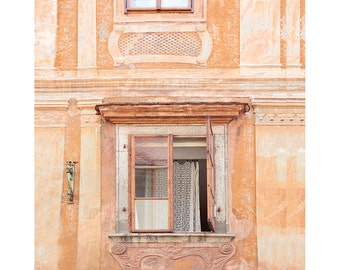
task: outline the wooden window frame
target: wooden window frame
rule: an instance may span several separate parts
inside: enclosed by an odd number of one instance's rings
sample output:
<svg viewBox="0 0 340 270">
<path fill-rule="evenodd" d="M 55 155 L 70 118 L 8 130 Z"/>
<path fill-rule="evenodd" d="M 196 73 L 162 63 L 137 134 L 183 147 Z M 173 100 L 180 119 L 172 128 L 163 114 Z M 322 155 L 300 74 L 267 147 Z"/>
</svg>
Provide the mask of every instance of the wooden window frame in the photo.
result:
<svg viewBox="0 0 340 270">
<path fill-rule="evenodd" d="M 159 233 L 174 232 L 174 209 L 173 204 L 174 200 L 173 169 L 173 134 L 152 135 L 148 134 L 129 134 L 129 186 L 129 228 L 130 232 L 139 233 Z M 166 136 L 168 145 L 168 161 L 167 166 L 161 166 L 163 169 L 168 169 L 168 198 L 160 198 L 168 200 L 168 229 L 136 229 L 135 216 L 135 201 L 138 200 L 135 193 L 135 173 L 136 169 L 140 169 L 140 166 L 135 166 L 135 138 L 160 138 Z M 216 232 L 216 199 L 215 194 L 216 190 L 215 167 L 215 150 L 214 135 L 212 129 L 210 118 L 208 115 L 206 118 L 206 150 L 207 174 L 206 178 L 207 190 L 207 219 L 211 232 Z M 157 200 L 161 199 L 156 197 L 154 198 L 146 198 L 149 200 Z M 160 166 L 147 166 L 158 169 Z M 195 136 L 193 135 L 185 135 L 188 137 Z M 191 232 L 182 232 L 186 234 Z"/>
<path fill-rule="evenodd" d="M 181 7 L 162 8 L 161 5 L 162 0 L 156 0 L 156 7 L 154 8 L 143 7 L 137 8 L 131 7 L 130 2 L 132 0 L 124 0 L 124 13 L 126 14 L 132 12 L 188 12 L 193 13 L 194 11 L 194 0 L 190 0 L 187 2 L 190 2 L 190 7 L 187 8 Z"/>
</svg>

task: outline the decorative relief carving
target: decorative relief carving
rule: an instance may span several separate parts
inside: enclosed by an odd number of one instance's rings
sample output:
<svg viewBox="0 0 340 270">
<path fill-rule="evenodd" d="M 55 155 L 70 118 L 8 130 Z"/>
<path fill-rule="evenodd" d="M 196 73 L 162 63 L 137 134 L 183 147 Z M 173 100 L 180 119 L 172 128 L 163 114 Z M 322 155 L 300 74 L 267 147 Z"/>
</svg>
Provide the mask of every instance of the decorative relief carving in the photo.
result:
<svg viewBox="0 0 340 270">
<path fill-rule="evenodd" d="M 255 108 L 255 120 L 256 124 L 271 125 L 305 125 L 305 114 L 304 109 L 300 108 L 286 108 L 272 109 L 268 108 L 264 109 Z"/>
<path fill-rule="evenodd" d="M 173 62 L 194 64 L 205 65 L 212 49 L 212 41 L 205 24 L 182 24 L 180 28 L 177 24 L 137 24 L 115 25 L 114 30 L 110 35 L 108 41 L 109 51 L 114 60 L 115 66 L 125 64 L 147 62 Z"/>
<path fill-rule="evenodd" d="M 304 125 L 305 121 L 305 115 L 303 114 L 293 113 L 286 113 L 288 114 L 280 113 L 260 113 L 256 114 L 256 123 L 259 124 L 272 124 L 281 125 L 279 124 L 286 125 Z"/>
<path fill-rule="evenodd" d="M 165 244 L 147 243 L 113 243 L 109 248 L 109 252 L 124 270 L 149 269 L 182 269 L 185 265 L 185 269 L 212 269 L 214 270 L 223 269 L 224 265 L 230 260 L 235 253 L 235 248 L 231 243 L 221 244 L 198 244 L 194 245 L 185 243 L 169 243 Z"/>
</svg>

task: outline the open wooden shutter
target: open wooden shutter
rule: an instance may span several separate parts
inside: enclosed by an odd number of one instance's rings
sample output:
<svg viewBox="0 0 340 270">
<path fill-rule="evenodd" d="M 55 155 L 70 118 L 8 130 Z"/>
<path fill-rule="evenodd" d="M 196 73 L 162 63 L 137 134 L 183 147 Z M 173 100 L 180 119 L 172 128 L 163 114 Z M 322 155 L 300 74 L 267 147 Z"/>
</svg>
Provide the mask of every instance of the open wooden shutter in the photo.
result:
<svg viewBox="0 0 340 270">
<path fill-rule="evenodd" d="M 215 165 L 214 152 L 215 148 L 214 141 L 214 136 L 211 124 L 210 118 L 208 115 L 206 118 L 206 152 L 207 158 L 206 156 L 207 162 L 207 217 L 209 226 L 212 232 L 216 232 L 216 204 L 215 193 L 216 189 L 215 170 Z"/>
<path fill-rule="evenodd" d="M 129 184 L 130 194 L 130 211 L 129 215 L 130 223 L 130 231 L 135 232 L 173 232 L 173 139 L 172 134 L 168 135 L 129 135 L 130 171 L 130 180 Z"/>
</svg>

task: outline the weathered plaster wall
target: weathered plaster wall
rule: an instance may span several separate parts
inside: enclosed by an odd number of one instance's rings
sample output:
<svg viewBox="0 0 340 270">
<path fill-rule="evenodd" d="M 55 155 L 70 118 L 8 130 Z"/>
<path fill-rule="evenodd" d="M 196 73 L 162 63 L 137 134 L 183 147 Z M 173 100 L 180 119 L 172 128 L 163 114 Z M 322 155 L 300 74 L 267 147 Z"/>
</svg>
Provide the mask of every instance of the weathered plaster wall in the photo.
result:
<svg viewBox="0 0 340 270">
<path fill-rule="evenodd" d="M 240 36 L 241 65 L 276 65 L 280 64 L 280 0 L 240 0 L 241 11 L 240 18 L 241 16 L 240 27 L 241 31 Z"/>
<path fill-rule="evenodd" d="M 35 269 L 39 270 L 46 269 L 58 269 L 58 261 L 60 254 L 60 247 L 58 243 L 61 227 L 60 216 L 62 193 L 63 166 L 64 162 L 64 138 L 65 128 L 44 128 L 40 127 L 35 129 L 35 216 Z"/>
<path fill-rule="evenodd" d="M 119 269 L 119 265 L 117 261 L 112 259 L 112 257 L 109 251 L 109 246 L 111 245 L 111 241 L 108 235 L 115 231 L 116 224 L 116 220 L 111 217 L 116 217 L 116 198 L 115 194 L 116 190 L 116 158 L 116 134 L 115 125 L 107 123 L 103 123 L 101 129 L 101 172 L 102 176 L 101 181 L 101 266 L 103 270 L 115 269 Z"/>
<path fill-rule="evenodd" d="M 298 68 L 304 65 L 304 47 L 301 49 L 304 44 L 304 0 L 241 0 L 240 3 L 240 65 L 245 67 L 262 66 L 287 68 L 285 67 Z"/>
<path fill-rule="evenodd" d="M 100 122 L 96 116 L 93 121 L 89 120 L 85 116 L 82 120 L 81 129 L 81 144 L 80 167 L 80 176 L 79 205 L 78 241 L 77 252 L 77 264 L 76 269 L 82 270 L 89 269 L 100 269 L 100 257 L 101 247 L 100 242 L 101 232 L 100 218 L 101 208 L 101 180 L 100 151 Z"/>
<path fill-rule="evenodd" d="M 57 27 L 57 0 L 52 0 L 42 1 L 36 0 L 35 3 L 35 23 L 34 21 L 35 27 L 35 55 L 34 53 L 35 67 L 38 68 L 54 68 L 54 61 L 56 50 L 56 39 L 57 35 L 56 31 Z"/>
<path fill-rule="evenodd" d="M 35 0 L 35 66 L 37 73 L 36 99 L 37 103 L 36 142 L 35 149 L 36 269 L 119 269 L 118 265 L 109 252 L 111 241 L 107 236 L 115 230 L 116 201 L 115 194 L 115 138 L 114 125 L 102 123 L 99 116 L 95 115 L 94 106 L 106 98 L 133 98 L 182 97 L 189 101 L 193 96 L 203 99 L 213 96 L 220 100 L 242 97 L 250 98 L 251 102 L 259 101 L 276 104 L 276 99 L 294 104 L 295 99 L 303 100 L 304 57 L 304 0 L 208 0 L 206 26 L 212 41 L 212 50 L 206 66 L 177 63 L 145 63 L 115 67 L 108 48 L 109 35 L 114 29 L 114 0 Z M 230 229 L 236 236 L 232 243 L 238 248 L 233 259 L 220 268 L 227 269 L 256 269 L 267 270 L 285 269 L 304 270 L 304 126 L 285 126 L 255 125 L 254 115 L 248 113 L 228 126 L 228 199 Z M 74 206 L 65 202 L 65 161 L 71 159 L 78 161 Z M 65 105 L 72 96 L 74 104 L 67 110 Z"/>
<path fill-rule="evenodd" d="M 253 270 L 257 269 L 257 252 L 256 219 L 256 189 L 255 166 L 255 140 L 254 117 L 253 113 L 249 112 L 241 117 L 237 120 L 231 122 L 228 126 L 228 164 L 229 198 L 230 231 L 235 234 L 235 238 L 234 242 L 237 249 L 235 256 L 226 269 L 238 269 Z"/>
<path fill-rule="evenodd" d="M 206 22 L 208 31 L 212 40 L 212 51 L 208 60 L 208 68 L 230 68 L 259 66 L 270 67 L 297 68 L 304 67 L 304 23 L 305 7 L 304 0 L 230 0 L 224 1 L 214 0 L 207 2 L 206 10 L 207 16 Z M 115 69 L 108 47 L 108 40 L 115 23 L 113 16 L 116 7 L 114 1 L 99 0 L 95 2 L 91 0 L 72 1 L 68 0 L 56 1 L 51 0 L 43 4 L 36 0 L 35 54 L 36 68 L 42 67 L 57 68 L 62 76 L 71 74 L 64 71 L 76 70 L 81 75 L 95 74 L 96 70 L 111 70 Z M 141 63 L 119 67 L 120 69 L 143 68 L 199 68 L 199 66 L 189 64 L 167 63 Z M 186 22 L 180 19 L 179 23 Z"/>
<path fill-rule="evenodd" d="M 224 67 L 233 68 L 238 67 L 240 60 L 240 0 L 213 0 L 211 1 L 207 1 L 207 18 L 208 30 L 212 37 L 213 41 L 213 49 L 210 57 L 208 61 L 208 68 L 217 68 Z"/>
<path fill-rule="evenodd" d="M 265 126 L 256 126 L 256 157 L 257 184 L 256 188 L 257 200 L 257 229 L 258 247 L 259 269 L 264 270 L 268 269 L 272 270 L 287 269 L 304 269 L 305 231 L 305 212 L 304 171 L 305 167 L 304 132 L 304 126 Z"/>
<path fill-rule="evenodd" d="M 53 55 L 55 58 L 55 67 L 59 70 L 72 70 L 76 69 L 77 65 L 77 53 L 78 49 L 77 45 L 78 35 L 77 31 L 78 25 L 78 0 L 58 0 L 57 17 L 57 21 L 58 23 L 57 28 L 56 51 Z"/>
</svg>

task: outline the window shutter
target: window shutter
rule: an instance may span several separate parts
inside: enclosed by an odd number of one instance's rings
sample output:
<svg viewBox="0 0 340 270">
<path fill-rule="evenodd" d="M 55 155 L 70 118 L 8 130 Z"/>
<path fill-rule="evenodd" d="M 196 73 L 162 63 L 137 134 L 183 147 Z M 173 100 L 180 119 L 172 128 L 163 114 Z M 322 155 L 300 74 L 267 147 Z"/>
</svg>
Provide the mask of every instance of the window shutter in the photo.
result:
<svg viewBox="0 0 340 270">
<path fill-rule="evenodd" d="M 216 203 L 215 194 L 216 188 L 215 171 L 214 148 L 215 150 L 214 141 L 214 136 L 209 115 L 206 118 L 206 127 L 207 131 L 206 137 L 207 171 L 207 217 L 209 226 L 212 232 L 216 232 Z"/>
<path fill-rule="evenodd" d="M 173 231 L 173 153 L 172 149 L 173 141 L 173 137 L 170 133 L 169 135 L 129 135 L 129 153 L 130 175 L 129 188 L 130 200 L 129 211 L 130 231 L 135 232 L 169 232 Z M 147 182 L 146 176 L 149 171 L 151 173 Z M 140 185 L 135 185 L 138 178 Z M 164 171 L 167 176 L 164 179 Z M 168 182 L 163 184 L 163 180 Z M 138 172 L 139 178 L 136 177 Z"/>
</svg>

